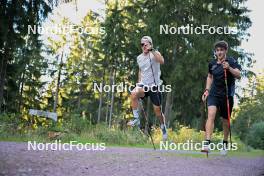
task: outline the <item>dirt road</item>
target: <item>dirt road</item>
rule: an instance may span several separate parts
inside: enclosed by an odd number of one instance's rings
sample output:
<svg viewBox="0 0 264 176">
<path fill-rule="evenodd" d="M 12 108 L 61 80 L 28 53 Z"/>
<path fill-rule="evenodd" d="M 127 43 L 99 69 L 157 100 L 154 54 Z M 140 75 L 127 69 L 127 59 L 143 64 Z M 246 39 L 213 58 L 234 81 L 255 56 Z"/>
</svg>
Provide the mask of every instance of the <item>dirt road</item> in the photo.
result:
<svg viewBox="0 0 264 176">
<path fill-rule="evenodd" d="M 211 155 L 208 159 L 205 157 L 193 157 L 176 154 L 175 152 L 159 151 L 155 151 L 151 149 L 116 147 L 108 147 L 103 151 L 77 151 L 79 150 L 65 151 L 52 150 L 46 151 L 28 151 L 27 147 L 27 143 L 5 142 L 0 142 L 0 175 L 19 175 L 23 176 L 30 175 L 50 175 L 57 176 L 74 175 L 78 176 L 82 175 L 105 176 L 171 176 L 181 175 L 204 176 L 210 175 L 217 176 L 239 176 L 243 175 L 248 176 L 253 175 L 259 176 L 264 175 L 264 158 L 262 157 L 251 158 L 241 157 L 224 157 L 216 155 Z"/>
</svg>

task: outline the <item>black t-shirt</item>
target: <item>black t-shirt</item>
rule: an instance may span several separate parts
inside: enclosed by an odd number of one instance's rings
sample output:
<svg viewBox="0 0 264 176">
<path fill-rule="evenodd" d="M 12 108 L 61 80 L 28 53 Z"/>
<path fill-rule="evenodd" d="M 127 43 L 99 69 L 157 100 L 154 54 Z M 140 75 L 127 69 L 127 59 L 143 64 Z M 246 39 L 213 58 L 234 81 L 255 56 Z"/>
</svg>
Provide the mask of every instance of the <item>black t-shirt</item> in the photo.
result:
<svg viewBox="0 0 264 176">
<path fill-rule="evenodd" d="M 212 96 L 226 96 L 226 90 L 225 83 L 224 70 L 222 64 L 218 64 L 217 61 L 217 59 L 213 59 L 215 60 L 210 61 L 209 66 L 208 64 L 209 73 L 213 75 L 213 80 L 209 94 Z M 227 69 L 227 76 L 228 92 L 228 96 L 234 96 L 235 92 L 235 78 Z M 226 60 L 233 69 L 237 69 L 241 70 L 241 66 L 238 63 L 236 59 L 232 58 L 227 58 Z"/>
</svg>

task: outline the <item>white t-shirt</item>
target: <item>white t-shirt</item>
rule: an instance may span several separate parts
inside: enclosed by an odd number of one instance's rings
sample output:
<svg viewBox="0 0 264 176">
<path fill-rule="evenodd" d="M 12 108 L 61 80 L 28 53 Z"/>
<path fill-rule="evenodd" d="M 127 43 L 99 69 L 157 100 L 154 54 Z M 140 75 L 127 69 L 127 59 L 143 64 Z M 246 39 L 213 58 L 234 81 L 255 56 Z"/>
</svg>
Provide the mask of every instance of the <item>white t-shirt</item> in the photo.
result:
<svg viewBox="0 0 264 176">
<path fill-rule="evenodd" d="M 140 84 L 146 85 L 147 86 L 151 86 L 160 85 L 162 84 L 162 80 L 161 82 L 160 78 L 161 73 L 160 68 L 160 63 L 155 60 L 154 56 L 150 51 L 146 56 L 144 53 L 140 54 L 137 58 L 137 62 L 141 71 L 141 79 Z M 151 66 L 152 64 L 152 68 L 151 70 Z M 153 73 L 152 71 L 153 68 Z M 154 74 L 154 78 L 153 76 Z"/>
</svg>

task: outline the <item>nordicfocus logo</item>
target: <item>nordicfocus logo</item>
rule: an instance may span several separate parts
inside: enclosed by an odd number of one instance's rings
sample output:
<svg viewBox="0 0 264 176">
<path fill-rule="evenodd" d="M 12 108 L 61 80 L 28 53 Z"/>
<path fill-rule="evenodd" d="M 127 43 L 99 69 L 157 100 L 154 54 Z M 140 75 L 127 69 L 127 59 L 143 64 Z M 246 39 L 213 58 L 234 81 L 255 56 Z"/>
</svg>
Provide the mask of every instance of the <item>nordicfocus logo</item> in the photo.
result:
<svg viewBox="0 0 264 176">
<path fill-rule="evenodd" d="M 35 141 L 28 141 L 27 149 L 30 150 L 37 150 L 41 151 L 46 150 L 56 150 L 60 151 L 62 150 L 66 151 L 75 150 L 82 151 L 80 150 L 91 151 L 102 151 L 106 149 L 105 143 L 79 143 L 76 141 L 71 141 L 68 143 L 61 143 L 61 141 L 59 140 L 57 140 L 53 143 L 38 143 Z"/>
<path fill-rule="evenodd" d="M 146 92 L 150 91 L 155 92 L 171 92 L 172 90 L 171 85 L 167 85 L 153 86 L 139 85 L 141 84 L 134 85 L 130 85 L 123 83 L 111 85 L 104 85 L 101 83 L 99 84 L 95 82 L 93 84 L 93 90 L 96 92 L 119 92 L 117 93 L 124 92 L 131 92 L 135 89 L 133 88 L 144 88 L 142 89 Z"/>
<path fill-rule="evenodd" d="M 206 145 L 205 146 L 205 141 L 201 143 L 195 143 L 191 140 L 188 140 L 184 143 L 177 143 L 171 142 L 165 141 L 167 142 L 161 141 L 160 142 L 160 150 L 186 150 L 184 151 L 195 150 L 200 151 L 204 149 Z M 232 147 L 229 143 L 225 148 L 224 145 L 221 141 L 221 143 L 213 144 L 215 143 L 210 143 L 210 145 L 208 147 L 209 150 L 219 150 L 219 151 L 224 149 L 226 150 L 230 150 L 234 151 L 238 149 L 237 144 L 238 143 L 232 143 Z"/>
<path fill-rule="evenodd" d="M 104 27 L 100 27 L 86 26 L 85 27 L 71 24 L 67 25 L 54 25 L 45 27 L 34 25 L 28 25 L 28 34 L 39 34 L 43 35 L 44 34 L 48 34 L 63 35 L 76 33 L 83 34 L 102 34 L 102 35 L 106 34 L 105 28 Z"/>
<path fill-rule="evenodd" d="M 221 26 L 210 26 L 207 24 L 199 26 L 195 26 L 192 24 L 188 24 L 185 26 L 170 26 L 166 24 L 164 25 L 160 25 L 160 34 L 187 34 L 185 35 L 192 34 L 198 34 L 196 35 L 203 34 L 220 34 L 218 35 L 225 34 L 237 34 L 238 32 L 237 28 L 233 27 Z"/>
</svg>

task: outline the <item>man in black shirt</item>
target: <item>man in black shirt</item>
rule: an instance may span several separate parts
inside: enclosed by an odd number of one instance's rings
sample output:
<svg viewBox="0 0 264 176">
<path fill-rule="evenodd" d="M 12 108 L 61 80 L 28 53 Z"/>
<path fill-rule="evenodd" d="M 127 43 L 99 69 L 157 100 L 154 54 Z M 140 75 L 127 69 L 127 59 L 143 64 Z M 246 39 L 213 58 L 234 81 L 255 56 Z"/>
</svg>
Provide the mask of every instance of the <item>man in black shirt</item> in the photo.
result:
<svg viewBox="0 0 264 176">
<path fill-rule="evenodd" d="M 226 149 L 227 145 L 229 132 L 228 123 L 228 118 L 227 101 L 226 94 L 228 95 L 230 111 L 230 116 L 232 111 L 234 101 L 233 98 L 235 91 L 235 79 L 240 77 L 241 66 L 238 64 L 236 59 L 232 58 L 227 58 L 226 53 L 227 55 L 228 46 L 227 42 L 223 41 L 218 41 L 214 46 L 216 58 L 209 63 L 208 68 L 208 74 L 206 84 L 206 88 L 202 96 L 202 100 L 205 102 L 207 98 L 208 114 L 208 118 L 206 124 L 206 142 L 204 150 L 208 152 L 209 150 L 209 145 L 211 141 L 211 136 L 213 132 L 214 126 L 214 120 L 218 109 L 223 120 L 223 131 L 224 129 L 223 149 Z M 227 73 L 227 82 L 228 92 L 226 92 L 224 69 L 226 69 Z M 225 155 L 227 151 L 222 149 L 221 154 Z"/>
</svg>

